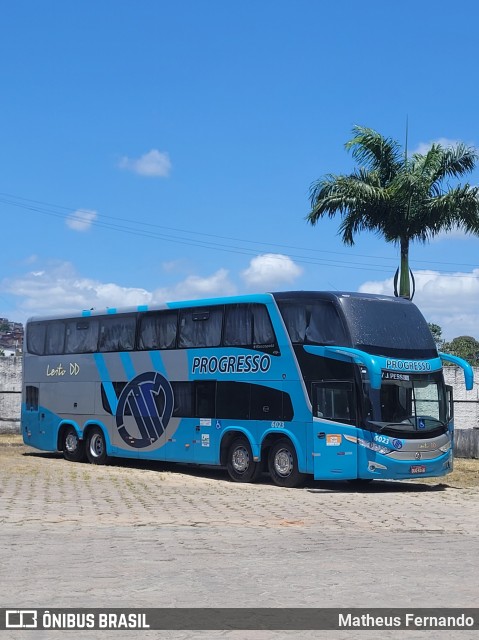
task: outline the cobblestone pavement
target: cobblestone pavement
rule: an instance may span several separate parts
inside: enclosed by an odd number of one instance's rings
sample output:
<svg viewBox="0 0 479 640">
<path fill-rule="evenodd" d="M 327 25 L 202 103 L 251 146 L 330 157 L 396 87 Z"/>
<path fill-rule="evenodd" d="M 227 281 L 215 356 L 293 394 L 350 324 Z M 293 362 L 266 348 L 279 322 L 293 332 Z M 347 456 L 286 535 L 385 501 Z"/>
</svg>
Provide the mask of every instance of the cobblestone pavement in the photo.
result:
<svg viewBox="0 0 479 640">
<path fill-rule="evenodd" d="M 311 483 L 303 489 L 282 489 L 265 480 L 254 486 L 230 483 L 223 471 L 150 463 L 119 462 L 106 466 L 68 463 L 59 455 L 42 453 L 23 447 L 0 447 L 0 606 L 7 607 L 362 607 L 479 607 L 479 489 L 453 489 L 444 484 L 379 482 L 359 487 L 346 483 Z M 363 632 L 192 632 L 129 632 L 140 638 L 276 638 L 305 637 L 366 638 Z M 377 638 L 435 638 L 434 632 L 384 631 Z M 32 639 L 60 637 L 61 632 L 3 632 L 3 637 Z M 69 638 L 94 637 L 95 632 L 69 632 Z M 97 632 L 101 638 L 118 637 L 118 632 Z M 473 632 L 463 631 L 457 637 L 469 638 Z M 451 632 L 442 632 L 441 638 L 454 637 Z"/>
</svg>

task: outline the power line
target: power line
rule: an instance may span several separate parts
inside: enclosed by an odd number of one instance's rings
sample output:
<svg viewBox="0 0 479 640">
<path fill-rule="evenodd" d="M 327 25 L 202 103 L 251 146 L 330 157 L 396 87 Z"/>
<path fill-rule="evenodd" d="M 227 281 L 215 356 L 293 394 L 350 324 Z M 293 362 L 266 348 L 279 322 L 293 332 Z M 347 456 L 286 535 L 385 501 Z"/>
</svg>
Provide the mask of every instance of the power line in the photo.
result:
<svg viewBox="0 0 479 640">
<path fill-rule="evenodd" d="M 183 229 L 95 213 L 97 218 L 89 222 L 94 226 L 99 227 L 147 238 L 231 253 L 256 256 L 259 250 L 244 246 L 230 245 L 209 240 L 203 240 L 197 236 L 248 245 L 257 245 L 261 247 L 271 247 L 275 249 L 291 249 L 316 254 L 326 254 L 344 256 L 341 252 L 322 250 L 239 238 Z M 63 219 L 64 221 L 76 220 L 83 223 L 82 213 L 91 213 L 88 210 L 63 206 L 30 199 L 6 193 L 0 193 L 0 203 L 22 209 Z M 319 265 L 341 268 L 352 268 L 371 271 L 371 267 L 378 271 L 390 273 L 389 269 L 376 263 L 354 262 L 350 260 L 339 260 L 294 254 L 289 253 L 285 258 L 293 258 L 297 263 Z M 456 263 L 415 260 L 416 263 L 475 267 L 479 266 L 466 263 Z M 355 257 L 366 258 L 374 260 L 395 261 L 394 258 L 356 253 Z M 161 229 L 175 233 L 175 235 L 163 232 L 148 231 L 148 229 Z M 466 277 L 477 278 L 475 276 L 448 274 L 452 277 Z M 195 237 L 190 238 L 188 234 Z"/>
</svg>

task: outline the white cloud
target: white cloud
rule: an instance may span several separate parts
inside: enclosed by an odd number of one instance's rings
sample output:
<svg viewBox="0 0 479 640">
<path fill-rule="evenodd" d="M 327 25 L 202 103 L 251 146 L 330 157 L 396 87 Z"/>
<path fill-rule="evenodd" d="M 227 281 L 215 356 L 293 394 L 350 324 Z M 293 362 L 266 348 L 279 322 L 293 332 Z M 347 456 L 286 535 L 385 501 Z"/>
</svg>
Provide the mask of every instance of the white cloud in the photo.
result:
<svg viewBox="0 0 479 640">
<path fill-rule="evenodd" d="M 444 148 L 448 148 L 456 146 L 459 142 L 458 140 L 454 140 L 442 137 L 435 140 L 428 142 L 420 142 L 416 149 L 413 150 L 413 153 L 417 153 L 423 155 L 427 154 L 433 144 L 438 144 Z"/>
<path fill-rule="evenodd" d="M 76 211 L 67 217 L 66 222 L 67 226 L 73 230 L 82 232 L 86 231 L 90 228 L 97 217 L 97 212 L 92 210 L 85 210 L 81 209 Z"/>
<path fill-rule="evenodd" d="M 21 298 L 18 313 L 21 317 L 19 322 L 31 315 L 45 315 L 80 311 L 84 309 L 113 307 L 118 306 L 132 306 L 151 303 L 152 294 L 144 289 L 124 287 L 113 283 L 105 283 L 79 276 L 71 264 L 67 262 L 50 262 L 43 270 L 33 271 L 17 278 L 3 281 L 2 290 Z"/>
<path fill-rule="evenodd" d="M 153 301 L 157 303 L 162 303 L 168 301 L 204 298 L 220 296 L 235 295 L 237 292 L 236 286 L 230 281 L 228 271 L 224 269 L 220 269 L 208 277 L 202 277 L 195 275 L 191 275 L 182 281 L 170 288 L 162 288 L 153 292 Z"/>
<path fill-rule="evenodd" d="M 128 287 L 79 276 L 71 263 L 65 262 L 51 262 L 42 270 L 31 271 L 16 279 L 5 279 L 1 284 L 0 290 L 15 296 L 21 301 L 15 312 L 15 320 L 23 322 L 31 315 L 49 315 L 76 312 L 86 309 L 94 308 L 100 310 L 113 307 L 125 307 L 163 303 L 170 300 L 194 299 L 227 295 L 234 295 L 237 291 L 235 286 L 229 279 L 228 270 L 221 269 L 207 277 L 191 275 L 170 288 L 159 289 L 153 292 L 142 288 Z"/>
<path fill-rule="evenodd" d="M 416 291 L 413 301 L 418 306 L 428 322 L 433 322 L 440 325 L 443 331 L 443 337 L 448 340 L 461 335 L 471 335 L 479 339 L 479 268 L 469 272 L 459 272 L 448 274 L 444 274 L 434 271 L 413 271 L 416 283 Z M 385 295 L 393 295 L 393 278 L 382 281 L 372 281 L 364 283 L 359 289 L 360 292 L 375 293 Z"/>
<path fill-rule="evenodd" d="M 156 149 L 153 149 L 136 159 L 125 156 L 121 158 L 118 166 L 122 169 L 128 170 L 140 175 L 150 177 L 168 177 L 170 173 L 172 165 L 169 156 L 167 152 L 161 152 Z"/>
<path fill-rule="evenodd" d="M 242 272 L 241 276 L 249 287 L 253 287 L 261 289 L 265 289 L 291 283 L 302 274 L 303 269 L 299 266 L 288 256 L 280 254 L 263 254 L 253 258 L 250 262 L 249 267 Z"/>
</svg>

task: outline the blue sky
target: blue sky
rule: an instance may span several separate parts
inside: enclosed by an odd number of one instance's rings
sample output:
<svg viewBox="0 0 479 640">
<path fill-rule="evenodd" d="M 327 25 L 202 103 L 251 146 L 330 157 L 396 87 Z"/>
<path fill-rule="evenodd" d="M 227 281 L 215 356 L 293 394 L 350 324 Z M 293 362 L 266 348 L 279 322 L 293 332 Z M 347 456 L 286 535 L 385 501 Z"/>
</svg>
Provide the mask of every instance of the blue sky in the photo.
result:
<svg viewBox="0 0 479 640">
<path fill-rule="evenodd" d="M 355 164 L 344 148 L 354 124 L 366 125 L 403 142 L 408 118 L 410 150 L 421 150 L 433 141 L 461 141 L 478 147 L 477 29 L 479 9 L 473 0 L 455 4 L 426 0 L 419 2 L 279 0 L 179 0 L 174 3 L 161 0 L 17 1 L 3 5 L 0 26 L 2 109 L 0 123 L 0 211 L 3 224 L 0 282 L 0 316 L 20 321 L 37 314 L 269 290 L 300 289 L 335 289 L 392 293 L 392 278 L 398 264 L 398 249 L 372 234 L 361 234 L 353 248 L 345 247 L 337 234 L 339 220 L 323 220 L 315 228 L 307 224 L 309 184 L 326 173 L 348 173 Z M 425 245 L 413 244 L 410 257 L 417 284 L 416 302 L 428 320 L 440 324 L 446 338 L 467 334 L 479 338 L 479 239 L 453 234 Z M 479 184 L 478 170 L 468 178 L 472 184 Z"/>
</svg>

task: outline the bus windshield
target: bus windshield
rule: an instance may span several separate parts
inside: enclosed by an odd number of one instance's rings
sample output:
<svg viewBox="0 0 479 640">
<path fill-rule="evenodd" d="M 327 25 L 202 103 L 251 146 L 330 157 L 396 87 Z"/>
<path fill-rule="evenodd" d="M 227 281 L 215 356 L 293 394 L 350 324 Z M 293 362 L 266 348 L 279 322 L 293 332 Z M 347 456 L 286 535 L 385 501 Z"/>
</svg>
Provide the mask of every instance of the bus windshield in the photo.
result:
<svg viewBox="0 0 479 640">
<path fill-rule="evenodd" d="M 445 388 L 441 373 L 432 373 L 425 375 L 402 374 L 383 371 L 381 388 L 377 390 L 372 389 L 366 380 L 363 372 L 363 384 L 365 393 L 369 400 L 369 409 L 366 423 L 376 431 L 384 431 L 388 430 L 419 434 L 435 430 L 439 428 L 445 429 L 447 422 L 447 408 Z"/>
</svg>

